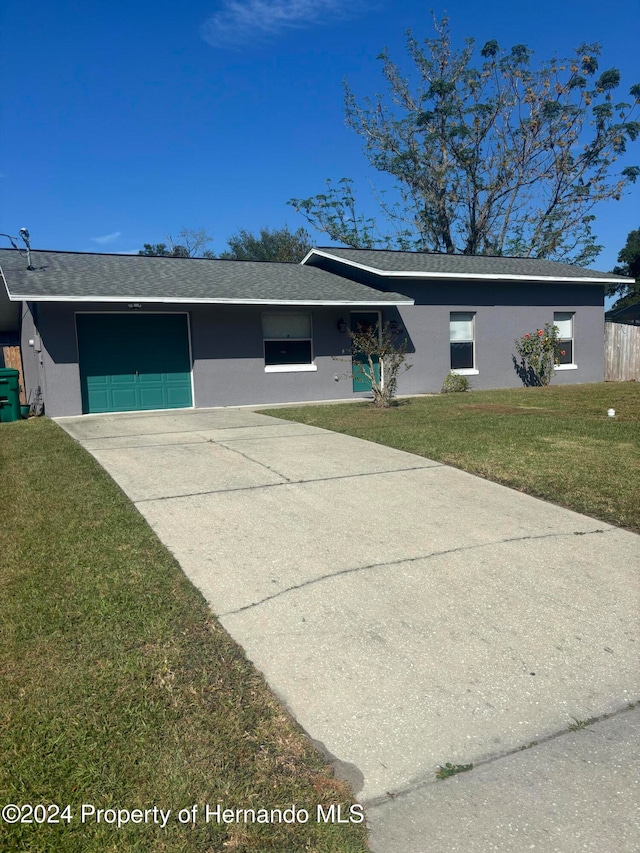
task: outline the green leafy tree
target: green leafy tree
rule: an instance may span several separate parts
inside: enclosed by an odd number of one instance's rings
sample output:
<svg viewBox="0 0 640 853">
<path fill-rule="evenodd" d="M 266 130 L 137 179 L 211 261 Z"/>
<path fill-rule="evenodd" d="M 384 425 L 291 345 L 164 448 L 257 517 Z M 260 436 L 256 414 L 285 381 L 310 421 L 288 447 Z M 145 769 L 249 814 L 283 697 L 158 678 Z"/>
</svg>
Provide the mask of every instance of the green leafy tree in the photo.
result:
<svg viewBox="0 0 640 853">
<path fill-rule="evenodd" d="M 204 248 L 211 243 L 212 237 L 208 235 L 204 229 L 182 229 L 175 240 L 168 234 L 167 243 L 150 244 L 145 243 L 142 250 L 137 253 L 145 256 L 176 257 L 181 258 L 200 257 L 211 258 L 215 257 L 212 252 Z"/>
<path fill-rule="evenodd" d="M 286 227 L 279 229 L 262 228 L 257 236 L 243 229 L 228 239 L 228 249 L 220 254 L 220 258 L 227 259 L 288 262 L 299 263 L 313 246 L 310 235 L 303 227 L 293 233 Z"/>
<path fill-rule="evenodd" d="M 399 333 L 387 322 L 380 329 L 378 324 L 358 326 L 356 330 L 350 330 L 352 356 L 356 356 L 358 374 L 363 375 L 371 384 L 375 408 L 390 408 L 396 394 L 399 371 L 410 369 L 411 365 L 406 363 L 408 339 L 399 340 Z"/>
<path fill-rule="evenodd" d="M 620 297 L 612 307 L 618 309 L 634 303 L 640 301 L 640 229 L 630 231 L 625 244 L 618 256 L 619 266 L 614 267 L 613 273 L 635 278 L 635 283 L 631 284 L 609 285 L 607 289 L 607 295 L 612 296 L 619 294 Z"/>
<path fill-rule="evenodd" d="M 389 95 L 357 101 L 349 86 L 345 86 L 346 123 L 364 140 L 363 152 L 373 167 L 391 178 L 396 190 L 376 196 L 387 226 L 381 231 L 375 220 L 360 214 L 351 180 L 327 181 L 327 192 L 305 199 L 291 199 L 289 203 L 315 227 L 336 241 L 358 248 L 375 247 L 472 254 L 521 255 L 587 264 L 600 252 L 591 229 L 593 207 L 602 200 L 619 199 L 626 186 L 640 175 L 640 168 L 630 165 L 615 174 L 617 160 L 640 132 L 640 124 L 635 118 L 640 100 L 640 83 L 631 87 L 628 102 L 615 94 L 620 84 L 620 72 L 613 67 L 599 72 L 598 59 L 602 48 L 597 44 L 582 44 L 569 59 L 554 58 L 533 66 L 531 49 L 521 44 L 504 51 L 495 40 L 485 43 L 476 62 L 474 39 L 467 39 L 462 50 L 454 49 L 447 20 L 434 21 L 436 36 L 421 43 L 408 32 L 407 47 L 414 73 L 407 78 L 384 50 L 379 56 Z"/>
<path fill-rule="evenodd" d="M 141 255 L 149 257 L 171 257 L 172 253 L 168 246 L 164 243 L 153 244 L 145 243 L 142 250 L 139 250 L 138 255 Z"/>
</svg>

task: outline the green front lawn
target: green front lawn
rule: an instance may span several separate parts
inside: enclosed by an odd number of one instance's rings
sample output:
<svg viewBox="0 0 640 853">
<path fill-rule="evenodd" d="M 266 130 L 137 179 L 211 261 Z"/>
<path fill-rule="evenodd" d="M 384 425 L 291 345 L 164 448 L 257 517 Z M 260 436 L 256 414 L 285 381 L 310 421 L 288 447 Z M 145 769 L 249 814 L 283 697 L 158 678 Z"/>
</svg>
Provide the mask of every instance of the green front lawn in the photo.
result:
<svg viewBox="0 0 640 853">
<path fill-rule="evenodd" d="M 367 403 L 286 407 L 261 412 L 345 433 L 437 460 L 599 519 L 640 533 L 640 387 L 635 383 L 603 383 L 597 384 L 490 391 L 474 391 L 401 400 L 396 407 L 379 411 Z M 616 409 L 616 419 L 607 418 L 608 408 Z"/>
<path fill-rule="evenodd" d="M 44 419 L 0 425 L 0 514 L 2 557 L 0 564 L 0 803 L 58 805 L 47 814 L 59 823 L 11 825 L 0 819 L 0 850 L 36 853 L 87 853 L 255 851 L 329 851 L 356 853 L 366 850 L 365 829 L 361 825 L 317 823 L 315 806 L 341 803 L 347 815 L 350 792 L 329 773 L 322 760 L 239 649 L 211 615 L 204 600 L 129 501 L 91 457 L 52 422 Z M 204 804 L 212 807 L 284 809 L 294 804 L 309 813 L 308 824 L 204 823 Z M 82 803 L 101 809 L 148 809 L 145 823 L 130 823 L 119 829 L 87 812 L 81 823 Z M 177 812 L 195 805 L 199 808 L 195 823 L 180 824 Z M 165 829 L 154 823 L 153 808 L 172 810 Z"/>
</svg>

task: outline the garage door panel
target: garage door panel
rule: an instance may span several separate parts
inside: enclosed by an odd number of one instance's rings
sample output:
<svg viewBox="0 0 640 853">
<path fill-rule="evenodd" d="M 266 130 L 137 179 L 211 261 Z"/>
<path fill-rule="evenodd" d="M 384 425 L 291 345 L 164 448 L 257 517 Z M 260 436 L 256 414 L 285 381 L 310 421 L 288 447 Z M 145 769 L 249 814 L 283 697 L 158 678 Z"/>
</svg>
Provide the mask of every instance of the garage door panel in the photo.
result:
<svg viewBox="0 0 640 853">
<path fill-rule="evenodd" d="M 107 378 L 103 377 L 94 377 L 94 381 L 98 384 L 98 382 L 103 382 L 109 387 L 121 385 L 130 385 L 135 382 L 135 373 L 121 373 L 123 374 L 116 373 Z"/>
<path fill-rule="evenodd" d="M 130 389 L 113 387 L 107 397 L 106 407 L 102 411 L 135 410 L 139 407 L 137 405 L 138 399 L 134 390 Z"/>
<path fill-rule="evenodd" d="M 139 391 L 139 404 L 138 408 L 143 409 L 160 409 L 170 407 L 167 394 L 164 389 L 156 387 L 141 387 Z"/>
<path fill-rule="evenodd" d="M 186 392 L 185 389 L 179 388 L 173 388 L 169 387 L 167 390 L 167 394 L 168 408 L 179 408 L 191 406 L 191 394 Z"/>
<path fill-rule="evenodd" d="M 91 398 L 93 402 L 93 412 L 104 412 L 109 411 L 109 393 L 105 390 L 92 389 Z"/>
<path fill-rule="evenodd" d="M 77 314 L 79 358 L 82 390 L 83 412 L 129 411 L 185 407 L 192 406 L 191 379 L 191 367 L 188 340 L 187 317 L 182 314 L 146 314 L 130 315 L 114 314 Z"/>
</svg>

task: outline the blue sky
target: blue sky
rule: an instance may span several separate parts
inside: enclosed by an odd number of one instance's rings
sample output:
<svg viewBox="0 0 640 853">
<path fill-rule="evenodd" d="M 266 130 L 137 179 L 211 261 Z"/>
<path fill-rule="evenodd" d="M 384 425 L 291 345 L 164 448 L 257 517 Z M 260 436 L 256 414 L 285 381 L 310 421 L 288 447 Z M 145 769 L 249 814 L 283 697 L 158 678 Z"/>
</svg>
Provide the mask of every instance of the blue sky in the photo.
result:
<svg viewBox="0 0 640 853">
<path fill-rule="evenodd" d="M 445 7 L 409 0 L 195 0 L 182 4 L 160 0 L 73 2 L 69 0 L 4 0 L 1 16 L 0 73 L 2 100 L 0 232 L 16 233 L 23 225 L 30 229 L 33 248 L 85 251 L 131 252 L 186 228 L 203 228 L 214 237 L 213 251 L 223 251 L 228 236 L 240 229 L 306 225 L 286 202 L 290 197 L 306 197 L 323 191 L 325 178 L 353 177 L 364 197 L 371 177 L 357 136 L 344 125 L 342 80 L 346 78 L 357 95 L 373 94 L 383 88 L 377 55 L 384 46 L 398 62 L 404 61 L 404 31 L 410 27 L 418 37 L 432 36 L 430 9 L 448 14 L 457 41 L 472 35 L 480 45 L 495 37 L 503 47 L 525 42 L 540 59 L 568 53 L 581 42 L 602 41 L 601 68 L 616 66 L 622 71 L 623 92 L 640 79 L 637 1 L 489 0 L 483 3 L 449 0 Z M 605 248 L 593 266 L 611 270 L 629 231 L 640 226 L 639 186 L 619 203 L 611 202 L 596 209 L 595 233 Z M 638 143 L 622 165 L 640 162 Z M 314 234 L 322 245 L 328 238 Z"/>
</svg>

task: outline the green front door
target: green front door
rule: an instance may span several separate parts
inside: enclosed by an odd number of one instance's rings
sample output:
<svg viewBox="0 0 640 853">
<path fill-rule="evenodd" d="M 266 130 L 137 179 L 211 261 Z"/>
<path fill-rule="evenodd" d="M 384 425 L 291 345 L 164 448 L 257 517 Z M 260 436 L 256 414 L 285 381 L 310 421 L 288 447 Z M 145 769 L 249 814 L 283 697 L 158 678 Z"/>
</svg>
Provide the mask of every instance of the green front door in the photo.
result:
<svg viewBox="0 0 640 853">
<path fill-rule="evenodd" d="M 131 411 L 190 407 L 192 403 L 191 382 L 191 369 L 186 314 L 105 314 L 77 314 L 77 327 L 83 413 Z"/>
<path fill-rule="evenodd" d="M 365 374 L 362 365 L 369 365 L 366 357 L 360 353 L 353 353 L 352 358 L 352 366 L 353 388 L 353 392 L 364 392 L 371 391 L 371 379 Z M 379 326 L 380 317 L 378 312 L 351 312 L 350 327 L 352 332 L 357 332 L 358 328 L 364 329 Z M 379 361 L 376 355 L 374 358 L 374 369 L 376 381 L 379 381 L 380 373 Z"/>
</svg>

